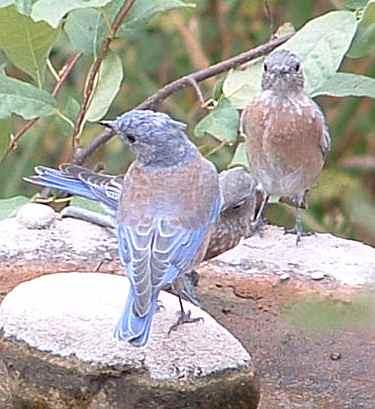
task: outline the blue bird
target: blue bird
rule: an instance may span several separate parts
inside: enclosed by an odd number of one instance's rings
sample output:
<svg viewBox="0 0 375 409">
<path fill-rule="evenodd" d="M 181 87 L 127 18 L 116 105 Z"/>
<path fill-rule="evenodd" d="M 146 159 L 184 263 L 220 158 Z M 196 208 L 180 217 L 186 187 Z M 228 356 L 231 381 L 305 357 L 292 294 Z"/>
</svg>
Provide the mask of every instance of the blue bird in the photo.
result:
<svg viewBox="0 0 375 409">
<path fill-rule="evenodd" d="M 198 150 L 189 140 L 185 132 L 186 125 L 172 119 L 166 114 L 145 110 L 131 110 L 113 121 L 106 121 L 101 123 L 114 130 L 135 154 L 136 159 L 130 167 L 122 182 L 118 178 L 114 178 L 112 183 L 87 183 L 90 178 L 86 176 L 83 181 L 56 170 L 45 168 L 37 168 L 38 175 L 26 179 L 33 183 L 48 186 L 100 201 L 112 211 L 116 211 L 117 233 L 120 259 L 126 270 L 130 281 L 130 288 L 124 310 L 114 332 L 116 338 L 130 342 L 133 346 L 142 346 L 147 343 L 150 333 L 153 316 L 158 307 L 158 297 L 161 290 L 172 285 L 178 293 L 182 292 L 184 275 L 194 269 L 204 257 L 211 234 L 217 222 L 220 213 L 221 203 L 218 175 L 213 165 L 201 156 Z M 190 312 L 185 312 L 180 298 L 181 314 L 176 324 L 172 326 L 171 331 L 181 323 L 198 321 L 190 316 Z M 121 196 L 118 198 L 119 187 L 121 182 Z"/>
</svg>

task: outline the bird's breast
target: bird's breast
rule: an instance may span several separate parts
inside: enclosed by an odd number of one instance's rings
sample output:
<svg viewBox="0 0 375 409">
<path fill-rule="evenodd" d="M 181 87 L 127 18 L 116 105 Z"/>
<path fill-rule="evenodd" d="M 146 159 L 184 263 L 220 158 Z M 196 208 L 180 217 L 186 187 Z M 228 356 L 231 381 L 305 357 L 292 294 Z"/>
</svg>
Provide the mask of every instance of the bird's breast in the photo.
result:
<svg viewBox="0 0 375 409">
<path fill-rule="evenodd" d="M 323 159 L 320 147 L 320 142 L 322 137 L 323 127 L 315 105 L 307 95 L 276 97 L 264 92 L 262 96 L 257 99 L 247 107 L 243 114 L 242 122 L 247 141 L 248 154 L 250 167 L 255 175 L 269 193 L 274 194 L 292 194 L 311 186 L 318 176 L 323 165 Z"/>
</svg>

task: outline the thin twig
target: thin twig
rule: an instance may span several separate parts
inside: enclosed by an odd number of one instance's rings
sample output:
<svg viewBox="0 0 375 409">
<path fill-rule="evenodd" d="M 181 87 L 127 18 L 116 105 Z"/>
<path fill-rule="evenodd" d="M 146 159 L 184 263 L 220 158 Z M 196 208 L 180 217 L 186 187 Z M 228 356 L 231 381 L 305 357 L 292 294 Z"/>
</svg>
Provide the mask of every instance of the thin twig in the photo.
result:
<svg viewBox="0 0 375 409">
<path fill-rule="evenodd" d="M 55 85 L 54 90 L 53 88 L 52 95 L 55 97 L 59 92 L 75 65 L 82 54 L 82 52 L 79 52 L 68 59 L 66 63 L 60 70 L 58 74 L 59 76 L 59 80 Z"/>
<path fill-rule="evenodd" d="M 102 63 L 108 53 L 111 43 L 117 32 L 136 0 L 126 0 L 123 4 L 119 11 L 115 17 L 106 37 L 103 42 L 97 57 L 94 62 L 89 71 L 83 93 L 83 100 L 76 120 L 72 138 L 73 154 L 77 146 L 79 146 L 81 132 L 86 114 L 92 100 L 92 97 L 95 90 L 95 85 L 98 73 Z"/>
<path fill-rule="evenodd" d="M 191 85 L 195 92 L 200 103 L 202 107 L 205 105 L 205 100 L 201 89 L 200 88 L 198 83 L 193 79 L 188 80 L 190 81 Z"/>
<path fill-rule="evenodd" d="M 197 83 L 218 75 L 233 68 L 269 53 L 292 37 L 293 33 L 285 36 L 274 39 L 258 47 L 249 50 L 234 57 L 228 59 L 204 69 L 192 73 L 176 80 L 166 85 L 135 108 L 139 109 L 157 109 L 161 103 L 171 95 L 184 88 L 193 86 L 192 84 Z M 109 141 L 115 135 L 111 130 L 106 130 L 94 138 L 85 148 L 81 148 L 74 156 L 73 163 L 78 164 L 83 164 L 86 159 L 98 148 Z"/>
<path fill-rule="evenodd" d="M 58 79 L 56 83 L 52 92 L 52 96 L 56 97 L 67 78 L 73 69 L 76 63 L 82 54 L 81 52 L 71 56 L 60 70 L 58 74 Z M 28 121 L 27 121 L 23 127 L 19 129 L 15 135 L 12 135 L 10 143 L 6 151 L 0 161 L 0 165 L 4 161 L 11 151 L 15 149 L 20 139 L 41 117 L 37 117 L 33 119 Z"/>
</svg>

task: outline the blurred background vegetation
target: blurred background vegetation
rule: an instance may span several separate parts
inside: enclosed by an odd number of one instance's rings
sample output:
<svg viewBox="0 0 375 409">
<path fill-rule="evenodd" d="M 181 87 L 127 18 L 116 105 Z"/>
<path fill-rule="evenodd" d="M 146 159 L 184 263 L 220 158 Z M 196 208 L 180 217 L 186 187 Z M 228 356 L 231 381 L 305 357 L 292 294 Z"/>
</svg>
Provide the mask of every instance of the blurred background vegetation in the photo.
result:
<svg viewBox="0 0 375 409">
<path fill-rule="evenodd" d="M 270 21 L 265 10 L 263 0 L 244 1 L 240 0 L 196 0 L 197 8 L 174 11 L 157 17 L 144 29 L 113 42 L 112 46 L 121 56 L 126 71 L 120 91 L 106 116 L 112 118 L 140 103 L 164 84 L 192 71 L 197 70 L 266 42 L 271 36 Z M 305 214 L 306 225 L 316 231 L 327 231 L 344 237 L 357 239 L 375 246 L 375 105 L 373 99 L 349 97 L 345 98 L 319 97 L 318 101 L 327 117 L 333 141 L 333 148 L 319 183 L 310 193 L 310 208 Z M 23 182 L 22 177 L 33 173 L 33 167 L 39 164 L 56 167 L 60 163 L 68 161 L 71 155 L 71 128 L 57 116 L 41 119 L 19 142 L 18 149 L 10 154 L 0 168 L 0 199 L 20 195 L 33 196 L 35 188 Z M 298 29 L 308 20 L 334 9 L 342 7 L 344 0 L 269 0 L 275 27 L 289 21 Z M 192 88 L 176 94 L 165 101 L 160 109 L 189 124 L 191 136 L 196 123 L 207 113 L 201 107 Z M 93 167 L 102 162 L 106 171 L 113 174 L 125 172 L 132 158 L 116 138 L 89 158 L 87 165 Z M 88 56 L 82 56 L 60 93 L 59 99 L 70 105 L 70 97 L 80 98 L 88 68 L 93 60 Z M 194 140 L 204 153 L 222 170 L 230 163 L 234 148 L 229 146 L 221 147 L 218 141 L 208 136 Z M 344 60 L 343 70 L 375 77 L 375 53 L 365 58 Z M 61 67 L 73 52 L 66 37 L 61 35 L 57 45 L 53 49 L 50 57 L 54 67 Z M 285 205 L 273 204 L 267 214 L 268 219 L 277 224 L 292 224 L 293 209 Z M 24 123 L 14 115 L 11 120 L 0 120 L 1 134 L 8 135 Z M 82 135 L 82 145 L 86 144 L 102 130 L 98 126 L 87 125 Z M 207 98 L 211 96 L 220 77 L 203 82 L 201 87 Z M 25 74 L 8 64 L 7 71 L 11 77 L 27 80 Z M 54 78 L 47 72 L 47 87 L 53 88 Z M 0 144 L 8 144 L 7 138 L 1 137 Z"/>
</svg>

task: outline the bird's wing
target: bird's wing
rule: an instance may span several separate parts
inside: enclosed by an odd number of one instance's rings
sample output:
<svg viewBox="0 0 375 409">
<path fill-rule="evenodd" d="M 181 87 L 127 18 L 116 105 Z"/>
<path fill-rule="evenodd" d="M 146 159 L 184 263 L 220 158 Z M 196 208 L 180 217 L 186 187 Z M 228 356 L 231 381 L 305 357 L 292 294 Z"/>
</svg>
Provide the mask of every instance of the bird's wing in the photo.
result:
<svg viewBox="0 0 375 409">
<path fill-rule="evenodd" d="M 202 223 L 197 229 L 187 229 L 167 219 L 154 219 L 144 220 L 136 226 L 127 225 L 123 223 L 119 224 L 118 231 L 119 252 L 121 260 L 126 269 L 133 288 L 135 301 L 134 308 L 138 316 L 143 316 L 148 313 L 160 290 L 173 282 L 179 274 L 186 272 L 193 268 L 197 257 L 207 237 L 208 230 L 217 219 L 220 209 L 220 197 L 213 206 L 210 219 Z"/>
<path fill-rule="evenodd" d="M 23 179 L 27 181 L 40 186 L 45 186 L 63 191 L 71 194 L 80 196 L 92 200 L 99 201 L 113 211 L 117 209 L 121 191 L 122 176 L 117 177 L 99 174 L 79 166 L 66 164 L 61 166 L 60 170 L 39 166 L 35 168 L 36 175 L 29 177 Z"/>
<path fill-rule="evenodd" d="M 331 139 L 328 126 L 323 113 L 322 112 L 319 106 L 313 101 L 317 112 L 321 123 L 322 123 L 322 128 L 323 126 L 320 142 L 320 147 L 324 160 L 326 160 L 329 153 L 331 149 Z"/>
</svg>

